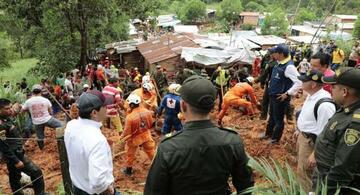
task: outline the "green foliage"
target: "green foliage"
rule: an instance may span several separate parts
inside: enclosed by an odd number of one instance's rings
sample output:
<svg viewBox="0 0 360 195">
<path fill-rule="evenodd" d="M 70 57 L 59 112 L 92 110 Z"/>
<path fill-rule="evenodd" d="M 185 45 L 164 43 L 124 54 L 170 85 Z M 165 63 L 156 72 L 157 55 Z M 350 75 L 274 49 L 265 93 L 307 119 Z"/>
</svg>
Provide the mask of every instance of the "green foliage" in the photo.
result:
<svg viewBox="0 0 360 195">
<path fill-rule="evenodd" d="M 310 10 L 304 8 L 300 8 L 302 9 L 299 9 L 298 13 L 295 19 L 295 24 L 301 24 L 305 21 L 313 21 L 317 18 L 315 12 L 313 12 Z"/>
<path fill-rule="evenodd" d="M 261 27 L 261 33 L 264 35 L 277 35 L 281 36 L 285 34 L 287 32 L 288 26 L 289 25 L 287 19 L 286 20 L 286 15 L 284 11 L 280 9 L 276 9 L 276 10 L 265 16 L 264 23 Z"/>
<path fill-rule="evenodd" d="M 7 47 L 6 49 L 5 45 L 5 41 L 0 37 L 0 70 L 2 70 L 2 69 L 10 66 L 8 59 Z"/>
<path fill-rule="evenodd" d="M 223 0 L 220 5 L 220 18 L 225 20 L 228 24 L 228 25 L 232 25 L 239 19 L 239 15 L 242 10 L 242 5 L 241 0 Z"/>
<path fill-rule="evenodd" d="M 346 57 L 348 57 L 350 55 L 352 48 L 353 44 L 351 40 L 345 41 L 341 39 L 336 39 L 338 40 L 335 40 L 337 46 L 344 51 Z"/>
<path fill-rule="evenodd" d="M 251 192 L 256 194 L 256 193 L 264 195 L 275 195 L 279 194 L 286 195 L 307 195 L 308 193 L 303 187 L 300 183 L 296 175 L 289 164 L 285 162 L 285 165 L 281 165 L 277 160 L 270 159 L 270 160 L 263 158 L 256 160 L 250 157 L 249 165 L 257 172 L 266 179 L 267 182 L 262 186 L 257 185 L 249 189 L 242 193 L 243 194 Z M 316 194 L 323 195 L 327 195 L 327 184 L 322 183 L 317 186 L 316 190 Z M 338 189 L 335 194 L 338 195 L 341 189 Z M 359 193 L 358 189 L 352 189 Z"/>
<path fill-rule="evenodd" d="M 248 11 L 256 11 L 260 12 L 264 10 L 265 8 L 264 6 L 256 2 L 252 1 L 248 3 L 245 5 L 245 10 Z"/>
<path fill-rule="evenodd" d="M 241 29 L 244 30 L 254 30 L 255 28 L 256 27 L 250 24 L 243 24 L 242 26 L 241 24 Z"/>
<path fill-rule="evenodd" d="M 181 21 L 186 24 L 188 23 L 192 23 L 201 19 L 205 17 L 206 15 L 206 7 L 205 3 L 199 0 L 187 0 L 184 5 L 181 7 L 179 15 L 178 15 Z"/>
<path fill-rule="evenodd" d="M 360 39 L 360 14 L 359 14 L 355 23 L 354 22 L 354 27 L 352 35 L 354 39 Z"/>
<path fill-rule="evenodd" d="M 64 188 L 63 183 L 62 182 L 58 184 L 56 188 L 56 194 L 59 195 L 65 195 L 66 194 Z"/>
</svg>

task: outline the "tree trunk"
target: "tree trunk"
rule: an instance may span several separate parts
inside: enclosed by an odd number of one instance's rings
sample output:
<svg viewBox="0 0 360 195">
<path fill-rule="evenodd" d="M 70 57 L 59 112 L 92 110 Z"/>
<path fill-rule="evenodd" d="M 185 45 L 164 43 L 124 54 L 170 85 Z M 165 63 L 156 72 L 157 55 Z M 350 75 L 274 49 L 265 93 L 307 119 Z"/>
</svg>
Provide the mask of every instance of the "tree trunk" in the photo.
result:
<svg viewBox="0 0 360 195">
<path fill-rule="evenodd" d="M 21 38 L 18 38 L 16 42 L 17 42 L 18 51 L 19 51 L 21 59 L 23 59 L 23 50 L 21 42 Z"/>
<path fill-rule="evenodd" d="M 88 39 L 87 35 L 86 20 L 84 13 L 83 1 L 81 0 L 79 0 L 77 4 L 77 9 L 79 20 L 79 30 L 81 38 L 80 47 L 80 57 L 78 67 L 79 65 L 78 69 L 82 71 L 85 69 L 85 66 L 87 62 L 87 51 L 88 43 L 87 39 Z"/>
</svg>

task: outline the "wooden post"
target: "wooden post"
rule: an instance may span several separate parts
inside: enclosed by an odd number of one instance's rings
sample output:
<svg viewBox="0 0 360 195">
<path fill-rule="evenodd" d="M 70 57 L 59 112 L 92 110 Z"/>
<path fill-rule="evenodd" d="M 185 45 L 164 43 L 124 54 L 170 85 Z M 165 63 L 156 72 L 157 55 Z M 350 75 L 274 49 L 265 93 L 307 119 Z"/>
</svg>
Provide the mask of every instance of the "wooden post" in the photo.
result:
<svg viewBox="0 0 360 195">
<path fill-rule="evenodd" d="M 69 165 L 68 160 L 67 153 L 64 141 L 64 127 L 61 127 L 56 129 L 56 134 L 58 151 L 60 160 L 61 170 L 62 177 L 65 194 L 70 195 L 74 194 L 73 193 L 72 182 L 70 176 L 69 169 Z"/>
</svg>

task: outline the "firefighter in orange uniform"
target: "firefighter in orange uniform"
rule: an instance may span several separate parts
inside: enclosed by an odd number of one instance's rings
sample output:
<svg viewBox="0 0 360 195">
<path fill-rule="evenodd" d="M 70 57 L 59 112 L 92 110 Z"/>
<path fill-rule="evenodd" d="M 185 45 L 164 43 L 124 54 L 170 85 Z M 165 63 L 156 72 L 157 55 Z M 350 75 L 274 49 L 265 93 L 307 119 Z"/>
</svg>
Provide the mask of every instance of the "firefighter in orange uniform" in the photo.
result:
<svg viewBox="0 0 360 195">
<path fill-rule="evenodd" d="M 141 99 L 141 105 L 139 106 L 146 108 L 150 110 L 156 110 L 158 106 L 157 101 L 157 96 L 153 86 L 151 83 L 144 83 L 141 88 L 139 88 L 133 91 L 131 94 L 135 94 L 139 96 Z M 126 108 L 126 110 L 129 111 L 129 107 L 127 103 Z"/>
<path fill-rule="evenodd" d="M 253 87 L 249 84 L 252 84 L 254 80 L 253 77 L 249 77 L 244 80 L 247 82 L 241 82 L 237 84 L 226 93 L 223 100 L 221 111 L 218 115 L 218 124 L 221 125 L 223 117 L 230 106 L 234 106 L 241 107 L 245 108 L 248 115 L 252 115 L 256 113 L 255 112 L 256 108 L 260 105 L 257 101 L 256 96 L 255 96 Z M 245 96 L 249 96 L 251 102 L 248 101 Z"/>
<path fill-rule="evenodd" d="M 152 112 L 145 108 L 140 106 L 142 100 L 138 95 L 134 94 L 130 94 L 127 99 L 131 112 L 126 116 L 125 121 L 125 128 L 121 138 L 126 140 L 126 167 L 121 171 L 130 176 L 133 172 L 132 168 L 133 162 L 135 158 L 135 154 L 138 148 L 141 146 L 147 155 L 150 160 L 152 160 L 155 153 L 156 144 L 152 138 L 150 130 L 152 128 L 154 120 Z"/>
</svg>

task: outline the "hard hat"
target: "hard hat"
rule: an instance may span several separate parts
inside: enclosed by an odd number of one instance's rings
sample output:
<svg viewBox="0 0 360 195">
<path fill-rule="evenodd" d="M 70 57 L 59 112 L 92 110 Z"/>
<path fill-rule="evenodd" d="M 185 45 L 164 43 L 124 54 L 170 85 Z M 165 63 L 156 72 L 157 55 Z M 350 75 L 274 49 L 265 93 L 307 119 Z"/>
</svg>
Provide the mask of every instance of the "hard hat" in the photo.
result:
<svg viewBox="0 0 360 195">
<path fill-rule="evenodd" d="M 145 83 L 141 86 L 148 91 L 151 91 L 153 89 L 153 85 L 150 83 Z"/>
<path fill-rule="evenodd" d="M 130 105 L 132 103 L 135 104 L 139 104 L 141 101 L 141 99 L 138 95 L 134 94 L 130 94 L 127 99 L 127 101 Z"/>
<path fill-rule="evenodd" d="M 146 75 L 142 77 L 142 84 L 146 83 L 150 83 L 151 81 L 151 79 L 149 75 Z"/>
<path fill-rule="evenodd" d="M 180 89 L 181 85 L 179 84 L 174 83 L 172 84 L 168 87 L 169 92 L 174 94 L 179 95 L 178 90 Z"/>
<path fill-rule="evenodd" d="M 84 88 L 89 88 L 89 85 L 88 84 L 84 84 L 83 87 Z"/>
<path fill-rule="evenodd" d="M 254 77 L 250 76 L 246 78 L 246 81 L 250 83 L 254 83 L 254 79 L 255 81 Z"/>
</svg>

